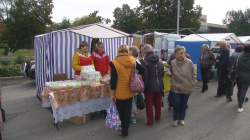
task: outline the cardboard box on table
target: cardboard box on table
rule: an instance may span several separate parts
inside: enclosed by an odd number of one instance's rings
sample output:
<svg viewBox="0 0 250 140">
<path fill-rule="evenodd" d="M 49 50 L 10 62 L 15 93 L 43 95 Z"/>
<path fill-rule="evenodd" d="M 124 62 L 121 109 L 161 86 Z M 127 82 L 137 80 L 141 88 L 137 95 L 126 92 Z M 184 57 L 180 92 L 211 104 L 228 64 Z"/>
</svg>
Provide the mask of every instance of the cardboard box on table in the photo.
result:
<svg viewBox="0 0 250 140">
<path fill-rule="evenodd" d="M 88 114 L 86 114 L 81 117 L 75 116 L 77 117 L 72 117 L 68 120 L 71 122 L 77 125 L 80 125 L 85 123 L 90 122 L 90 113 Z"/>
</svg>

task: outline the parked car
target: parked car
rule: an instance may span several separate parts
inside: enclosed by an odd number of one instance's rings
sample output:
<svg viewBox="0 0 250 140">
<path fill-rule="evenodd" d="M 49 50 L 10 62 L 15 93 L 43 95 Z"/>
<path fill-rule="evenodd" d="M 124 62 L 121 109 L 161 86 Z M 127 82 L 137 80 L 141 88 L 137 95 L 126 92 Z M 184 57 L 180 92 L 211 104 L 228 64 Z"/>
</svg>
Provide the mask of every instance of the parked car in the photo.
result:
<svg viewBox="0 0 250 140">
<path fill-rule="evenodd" d="M 211 50 L 215 57 L 216 58 L 219 51 L 220 51 L 220 47 L 217 45 L 213 47 L 212 46 Z"/>
<path fill-rule="evenodd" d="M 29 78 L 31 80 L 35 80 L 35 60 L 30 60 L 32 61 L 29 61 L 25 63 L 22 64 L 20 68 L 21 74 L 25 77 Z"/>
</svg>

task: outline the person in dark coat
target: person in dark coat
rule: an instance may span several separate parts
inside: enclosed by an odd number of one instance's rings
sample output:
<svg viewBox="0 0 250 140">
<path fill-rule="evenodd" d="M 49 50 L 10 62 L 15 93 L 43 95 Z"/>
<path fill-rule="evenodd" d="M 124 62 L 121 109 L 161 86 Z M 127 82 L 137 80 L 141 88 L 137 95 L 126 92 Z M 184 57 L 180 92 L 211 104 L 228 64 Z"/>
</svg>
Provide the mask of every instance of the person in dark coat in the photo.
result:
<svg viewBox="0 0 250 140">
<path fill-rule="evenodd" d="M 239 57 L 243 52 L 243 48 L 245 48 L 241 45 L 240 45 L 236 47 L 235 52 L 233 52 L 231 56 L 229 58 L 228 64 L 228 68 L 229 74 L 233 69 L 233 65 L 235 61 L 235 59 Z M 228 101 L 232 101 L 233 90 L 236 83 L 235 79 L 233 79 L 229 78 L 227 83 L 228 85 L 228 89 L 226 99 Z"/>
<path fill-rule="evenodd" d="M 238 78 L 236 79 L 237 83 L 238 91 L 237 98 L 238 96 L 238 105 L 239 107 L 237 111 L 240 113 L 241 112 L 245 109 L 242 108 L 244 102 L 246 98 L 246 93 L 250 85 L 250 45 L 246 46 L 245 46 L 243 50 L 245 52 L 239 56 L 238 60 L 236 59 L 234 63 L 234 69 L 238 68 L 237 69 Z"/>
<path fill-rule="evenodd" d="M 213 54 L 209 49 L 209 45 L 205 44 L 203 44 L 202 47 L 202 51 L 199 58 L 199 62 L 200 66 L 202 79 L 203 83 L 202 91 L 200 92 L 204 93 L 207 89 L 208 91 L 208 84 L 207 86 L 208 80 L 208 75 L 209 71 L 212 67 L 212 66 L 215 62 L 215 58 Z"/>
<path fill-rule="evenodd" d="M 220 41 L 219 44 L 221 50 L 220 51 L 217 55 L 216 61 L 216 65 L 218 78 L 218 83 L 217 94 L 213 97 L 220 97 L 224 94 L 226 94 L 227 88 L 227 84 L 226 84 L 228 77 L 228 63 L 229 55 L 229 51 L 226 47 L 226 41 Z"/>
<path fill-rule="evenodd" d="M 164 88 L 163 80 L 164 74 L 164 68 L 162 62 L 159 58 L 159 56 L 153 53 L 153 47 L 149 44 L 145 44 L 142 50 L 143 53 L 145 57 L 143 61 L 142 60 L 142 64 L 145 68 L 145 71 L 143 77 L 145 88 L 144 92 L 145 96 L 146 110 L 147 120 L 145 123 L 146 125 L 153 126 L 154 123 L 153 118 L 153 107 L 154 105 L 155 113 L 155 120 L 159 122 L 161 121 L 161 92 Z"/>
</svg>

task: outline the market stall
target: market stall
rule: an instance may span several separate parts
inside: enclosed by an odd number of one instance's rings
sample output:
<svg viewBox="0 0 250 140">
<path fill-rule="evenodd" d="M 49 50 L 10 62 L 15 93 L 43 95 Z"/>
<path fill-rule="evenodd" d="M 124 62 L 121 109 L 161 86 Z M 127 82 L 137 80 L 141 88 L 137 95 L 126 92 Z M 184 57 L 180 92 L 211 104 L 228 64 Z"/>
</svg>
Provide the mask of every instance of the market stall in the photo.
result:
<svg viewBox="0 0 250 140">
<path fill-rule="evenodd" d="M 46 34 L 38 35 L 34 37 L 35 61 L 35 66 L 36 76 L 35 76 L 37 91 L 37 95 L 40 100 L 42 98 L 41 94 L 45 86 L 45 82 L 54 81 L 54 74 L 66 74 L 68 79 L 74 78 L 75 72 L 72 68 L 72 58 L 81 41 L 86 41 L 89 45 L 94 38 L 98 38 L 100 42 L 103 42 L 105 52 L 107 52 L 112 61 L 117 55 L 117 49 L 120 45 L 125 44 L 131 46 L 133 41 L 133 37 L 130 37 L 130 34 L 125 33 L 101 23 L 95 23 L 93 24 L 85 25 L 66 29 L 62 30 L 54 31 Z M 89 47 L 89 53 L 91 48 Z"/>
</svg>

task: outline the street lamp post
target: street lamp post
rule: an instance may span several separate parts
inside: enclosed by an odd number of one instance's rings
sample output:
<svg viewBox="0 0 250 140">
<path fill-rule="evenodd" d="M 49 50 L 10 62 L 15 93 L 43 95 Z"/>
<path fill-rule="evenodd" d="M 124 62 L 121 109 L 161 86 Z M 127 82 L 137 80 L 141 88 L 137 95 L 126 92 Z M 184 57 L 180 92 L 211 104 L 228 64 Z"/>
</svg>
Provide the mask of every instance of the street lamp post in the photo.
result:
<svg viewBox="0 0 250 140">
<path fill-rule="evenodd" d="M 178 4 L 177 13 L 177 34 L 179 34 L 179 24 L 180 10 L 180 0 L 178 0 Z"/>
</svg>

